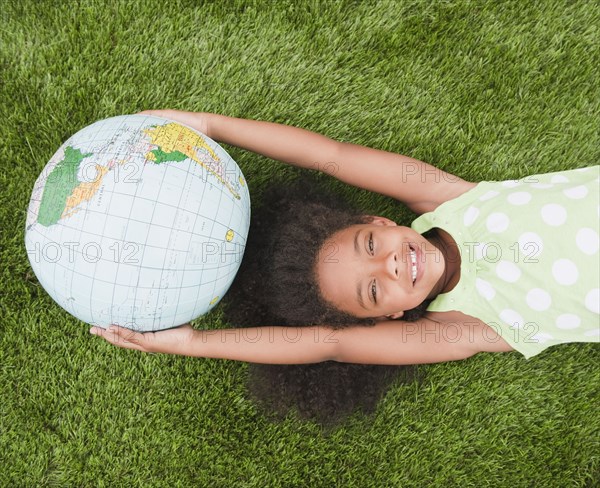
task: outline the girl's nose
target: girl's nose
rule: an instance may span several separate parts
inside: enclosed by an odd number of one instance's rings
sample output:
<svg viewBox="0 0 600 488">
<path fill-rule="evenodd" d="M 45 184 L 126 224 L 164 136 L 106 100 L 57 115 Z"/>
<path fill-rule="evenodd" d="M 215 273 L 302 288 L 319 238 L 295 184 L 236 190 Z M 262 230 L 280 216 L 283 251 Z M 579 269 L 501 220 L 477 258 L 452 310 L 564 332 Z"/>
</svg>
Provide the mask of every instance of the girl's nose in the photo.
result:
<svg viewBox="0 0 600 488">
<path fill-rule="evenodd" d="M 398 253 L 393 250 L 387 257 L 383 265 L 386 273 L 390 279 L 395 280 L 399 279 L 399 265 L 400 265 Z"/>
<path fill-rule="evenodd" d="M 399 279 L 401 262 L 400 256 L 396 251 L 392 251 L 387 254 L 380 254 L 380 257 L 376 259 L 372 262 L 372 270 L 380 279 L 383 278 L 395 281 Z"/>
</svg>

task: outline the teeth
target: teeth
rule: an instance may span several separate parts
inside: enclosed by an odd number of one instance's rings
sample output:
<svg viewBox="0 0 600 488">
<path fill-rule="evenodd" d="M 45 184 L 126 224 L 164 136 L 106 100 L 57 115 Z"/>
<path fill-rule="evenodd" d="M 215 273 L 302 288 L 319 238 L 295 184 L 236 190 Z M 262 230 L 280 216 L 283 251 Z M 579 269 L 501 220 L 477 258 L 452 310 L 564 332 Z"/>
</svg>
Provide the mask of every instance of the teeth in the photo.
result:
<svg viewBox="0 0 600 488">
<path fill-rule="evenodd" d="M 416 279 L 417 273 L 417 267 L 416 262 L 417 260 L 415 251 L 411 249 L 410 253 L 412 265 L 412 282 L 414 283 Z"/>
</svg>

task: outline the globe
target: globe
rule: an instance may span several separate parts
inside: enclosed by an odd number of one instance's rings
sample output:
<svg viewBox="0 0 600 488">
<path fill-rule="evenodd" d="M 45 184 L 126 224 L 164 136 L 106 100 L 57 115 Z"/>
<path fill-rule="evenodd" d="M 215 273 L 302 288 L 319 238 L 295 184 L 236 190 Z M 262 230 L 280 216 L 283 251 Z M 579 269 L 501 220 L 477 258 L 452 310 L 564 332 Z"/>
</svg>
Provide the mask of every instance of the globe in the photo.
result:
<svg viewBox="0 0 600 488">
<path fill-rule="evenodd" d="M 138 114 L 113 117 L 93 123 L 76 133 L 59 148 L 35 182 L 26 217 L 25 244 L 32 268 L 42 287 L 66 311 L 88 324 L 103 327 L 116 324 L 138 331 L 154 331 L 179 326 L 209 312 L 219 302 L 230 286 L 241 264 L 250 224 L 250 198 L 246 182 L 240 168 L 222 147 L 205 135 L 185 125 L 159 117 Z"/>
</svg>

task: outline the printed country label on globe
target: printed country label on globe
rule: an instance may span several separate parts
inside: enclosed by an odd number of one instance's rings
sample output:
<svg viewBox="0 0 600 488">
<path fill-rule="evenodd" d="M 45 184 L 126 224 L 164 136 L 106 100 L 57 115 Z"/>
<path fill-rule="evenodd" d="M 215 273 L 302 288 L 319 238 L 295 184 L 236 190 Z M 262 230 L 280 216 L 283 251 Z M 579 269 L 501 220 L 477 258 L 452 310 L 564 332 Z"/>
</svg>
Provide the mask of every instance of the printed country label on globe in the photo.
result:
<svg viewBox="0 0 600 488">
<path fill-rule="evenodd" d="M 88 323 L 105 327 L 114 323 L 138 330 L 157 330 L 178 326 L 206 313 L 217 304 L 232 283 L 242 259 L 250 223 L 250 198 L 243 174 L 233 159 L 215 142 L 206 136 L 184 125 L 158 117 L 143 115 L 126 115 L 99 121 L 79 131 L 63 144 L 43 170 L 33 189 L 26 221 L 26 248 L 32 267 L 40 283 L 56 302 L 76 317 Z"/>
</svg>

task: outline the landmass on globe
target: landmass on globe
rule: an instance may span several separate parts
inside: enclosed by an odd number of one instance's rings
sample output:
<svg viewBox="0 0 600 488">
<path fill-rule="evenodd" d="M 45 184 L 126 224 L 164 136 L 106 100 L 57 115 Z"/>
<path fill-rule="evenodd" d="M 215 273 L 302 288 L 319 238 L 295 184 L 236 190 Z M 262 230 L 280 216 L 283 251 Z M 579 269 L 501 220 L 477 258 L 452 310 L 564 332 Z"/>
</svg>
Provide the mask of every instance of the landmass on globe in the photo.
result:
<svg viewBox="0 0 600 488">
<path fill-rule="evenodd" d="M 106 166 L 94 163 L 95 176 L 91 181 L 80 181 L 77 176 L 80 172 L 80 166 L 86 158 L 93 157 L 95 153 L 84 153 L 78 148 L 66 145 L 63 151 L 55 155 L 56 165 L 51 165 L 43 186 L 44 190 L 39 202 L 37 216 L 29 216 L 39 224 L 47 227 L 71 216 L 78 211 L 82 203 L 90 200 L 96 196 L 106 175 L 117 165 L 124 165 L 128 160 L 110 160 Z M 237 199 L 241 199 L 235 183 L 229 181 L 219 157 L 201 135 L 182 125 L 172 122 L 161 126 L 154 125 L 142 131 L 154 147 L 148 150 L 145 155 L 146 161 L 155 164 L 176 163 L 190 158 L 219 180 L 231 193 Z M 246 185 L 241 175 L 238 180 L 239 185 Z M 228 235 L 228 242 L 232 238 Z M 30 221 L 28 227 L 32 226 Z"/>
</svg>

